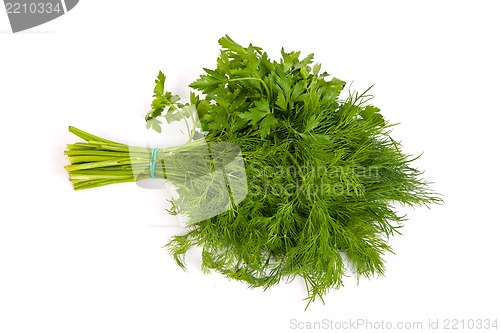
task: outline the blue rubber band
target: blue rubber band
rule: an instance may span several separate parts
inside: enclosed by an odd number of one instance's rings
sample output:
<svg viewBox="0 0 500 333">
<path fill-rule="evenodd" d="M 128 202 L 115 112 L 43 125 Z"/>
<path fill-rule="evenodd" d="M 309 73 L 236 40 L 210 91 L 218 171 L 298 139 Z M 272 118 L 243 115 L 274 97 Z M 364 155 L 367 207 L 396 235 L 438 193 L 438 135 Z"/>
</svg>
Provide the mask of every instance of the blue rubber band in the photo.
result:
<svg viewBox="0 0 500 333">
<path fill-rule="evenodd" d="M 151 177 L 152 179 L 156 179 L 155 174 L 155 169 L 157 158 L 157 154 L 159 150 L 159 148 L 154 148 L 152 151 L 150 161 L 150 171 Z"/>
</svg>

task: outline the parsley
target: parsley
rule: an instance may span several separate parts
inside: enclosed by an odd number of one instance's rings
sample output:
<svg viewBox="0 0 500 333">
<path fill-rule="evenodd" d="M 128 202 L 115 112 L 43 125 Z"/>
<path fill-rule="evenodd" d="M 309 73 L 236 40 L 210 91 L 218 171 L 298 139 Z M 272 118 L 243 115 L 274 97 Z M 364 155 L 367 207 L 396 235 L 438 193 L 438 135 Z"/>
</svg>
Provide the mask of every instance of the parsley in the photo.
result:
<svg viewBox="0 0 500 333">
<path fill-rule="evenodd" d="M 180 198 L 170 200 L 172 214 L 183 214 L 193 219 L 184 235 L 174 236 L 167 246 L 178 264 L 185 269 L 184 258 L 191 246 L 202 247 L 202 270 L 217 271 L 229 278 L 245 282 L 252 287 L 268 288 L 286 279 L 302 278 L 306 284 L 309 302 L 342 285 L 342 279 L 352 268 L 358 277 L 369 277 L 384 273 L 384 253 L 392 251 L 387 242 L 388 237 L 399 231 L 405 218 L 394 209 L 394 203 L 416 206 L 442 202 L 440 195 L 432 191 L 419 170 L 410 165 L 414 158 L 403 153 L 401 145 L 390 137 L 391 124 L 383 117 L 379 108 L 369 104 L 372 97 L 367 92 L 351 93 L 344 101 L 339 97 L 346 83 L 321 71 L 321 65 L 313 63 L 313 54 L 301 58 L 300 52 L 281 52 L 281 59 L 273 62 L 260 47 L 250 45 L 245 48 L 226 36 L 219 40 L 221 51 L 214 69 L 204 69 L 204 74 L 189 86 L 198 92 L 192 93 L 189 104 L 180 103 L 180 97 L 164 90 L 165 76 L 161 71 L 157 78 L 150 112 L 146 116 L 146 127 L 162 132 L 161 122 L 185 121 L 190 133 L 190 142 L 184 146 L 160 150 L 154 174 L 169 180 L 176 185 Z M 129 182 L 149 177 L 150 149 L 125 146 L 70 127 L 70 131 L 87 141 L 67 146 L 66 154 L 72 163 L 66 167 L 76 190 L 122 182 Z M 218 167 L 225 168 L 222 178 L 211 176 Z M 240 154 L 244 163 L 226 168 Z M 202 128 L 191 125 L 194 112 L 198 117 Z M 242 186 L 228 186 L 235 181 Z"/>
</svg>

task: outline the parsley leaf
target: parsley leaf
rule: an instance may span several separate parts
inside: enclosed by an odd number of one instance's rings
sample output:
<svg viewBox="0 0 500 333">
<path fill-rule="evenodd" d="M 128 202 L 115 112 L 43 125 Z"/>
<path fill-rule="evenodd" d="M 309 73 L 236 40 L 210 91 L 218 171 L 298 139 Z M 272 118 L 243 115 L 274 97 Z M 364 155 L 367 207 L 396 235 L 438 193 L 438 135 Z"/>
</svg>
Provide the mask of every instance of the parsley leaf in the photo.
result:
<svg viewBox="0 0 500 333">
<path fill-rule="evenodd" d="M 263 100 L 255 102 L 255 107 L 251 109 L 247 112 L 245 112 L 238 114 L 239 117 L 243 119 L 248 120 L 251 125 L 256 125 L 265 117 L 270 114 L 269 101 L 265 100 Z"/>
</svg>

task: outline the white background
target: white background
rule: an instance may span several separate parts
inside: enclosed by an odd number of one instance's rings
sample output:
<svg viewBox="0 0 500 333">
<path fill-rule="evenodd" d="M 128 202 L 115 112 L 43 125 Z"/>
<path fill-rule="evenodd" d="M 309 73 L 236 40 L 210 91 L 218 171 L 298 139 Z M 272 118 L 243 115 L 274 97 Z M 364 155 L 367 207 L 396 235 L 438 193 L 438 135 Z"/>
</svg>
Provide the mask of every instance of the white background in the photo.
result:
<svg viewBox="0 0 500 333">
<path fill-rule="evenodd" d="M 82 1 L 65 16 L 23 33 L 11 34 L 6 14 L 0 13 L 0 270 L 0 332 L 252 332 L 294 332 L 289 322 L 294 319 L 303 322 L 324 320 L 423 321 L 425 329 L 429 320 L 493 318 L 500 313 L 499 260 L 499 188 L 498 139 L 500 71 L 499 58 L 500 9 L 497 1 L 154 1 L 86 1 Z M 387 255 L 387 275 L 373 280 L 346 278 L 344 287 L 304 310 L 306 292 L 300 280 L 264 291 L 248 289 L 245 284 L 224 279 L 217 274 L 205 275 L 199 271 L 199 251 L 189 252 L 187 273 L 179 269 L 163 247 L 171 236 L 183 230 L 165 211 L 165 192 L 141 189 L 132 183 L 74 193 L 63 168 L 65 144 L 77 140 L 67 132 L 68 124 L 119 141 L 142 143 L 148 135 L 142 121 L 150 103 L 155 76 L 161 68 L 167 75 L 168 87 L 186 98 L 190 92 L 187 85 L 199 75 L 202 67 L 214 67 L 218 50 L 217 39 L 226 34 L 246 46 L 249 42 L 262 47 L 275 59 L 281 47 L 315 54 L 324 69 L 361 90 L 373 84 L 374 103 L 381 108 L 385 117 L 399 124 L 393 136 L 402 142 L 407 153 L 423 155 L 415 164 L 434 185 L 434 189 L 444 194 L 446 205 L 408 210 L 408 219 L 402 235 L 390 240 L 397 255 Z M 164 145 L 173 143 L 176 134 L 164 137 Z"/>
</svg>

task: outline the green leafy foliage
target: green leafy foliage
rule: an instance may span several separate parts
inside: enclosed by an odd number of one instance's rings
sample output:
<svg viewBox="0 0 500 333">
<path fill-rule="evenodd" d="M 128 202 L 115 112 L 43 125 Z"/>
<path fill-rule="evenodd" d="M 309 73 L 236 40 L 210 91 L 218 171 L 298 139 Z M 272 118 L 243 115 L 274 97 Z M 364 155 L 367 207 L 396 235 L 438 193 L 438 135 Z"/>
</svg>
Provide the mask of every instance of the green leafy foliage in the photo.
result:
<svg viewBox="0 0 500 333">
<path fill-rule="evenodd" d="M 151 111 L 146 116 L 146 127 L 151 128 L 161 134 L 161 122 L 158 118 L 161 116 L 169 123 L 174 121 L 178 121 L 188 116 L 183 108 L 185 105 L 179 103 L 180 97 L 171 93 L 172 92 L 165 91 L 165 82 L 166 78 L 164 74 L 160 71 L 155 81 L 154 94 L 154 99 L 151 104 Z"/>
<path fill-rule="evenodd" d="M 387 244 L 388 237 L 398 232 L 405 218 L 392 207 L 395 202 L 413 206 L 442 202 L 438 195 L 432 192 L 418 170 L 410 166 L 411 156 L 402 153 L 402 147 L 390 137 L 390 125 L 380 113 L 380 109 L 367 103 L 371 98 L 366 92 L 350 94 L 346 100 L 338 99 L 346 83 L 321 71 L 321 65 L 313 63 L 313 54 L 300 59 L 300 52 L 287 53 L 282 49 L 280 61 L 271 61 L 261 48 L 252 45 L 242 47 L 227 36 L 219 40 L 222 49 L 215 69 L 208 69 L 190 86 L 203 94 L 204 98 L 192 95 L 192 101 L 197 107 L 203 129 L 207 131 L 207 141 L 230 142 L 239 146 L 244 154 L 249 191 L 247 198 L 229 211 L 190 226 L 186 235 L 174 237 L 168 246 L 181 267 L 185 253 L 193 246 L 202 246 L 202 266 L 205 271 L 215 270 L 230 278 L 246 282 L 252 287 L 267 288 L 283 280 L 302 276 L 306 284 L 310 301 L 323 296 L 328 290 L 342 286 L 342 278 L 352 270 L 359 276 L 368 277 L 384 273 L 384 253 L 393 251 Z"/>
<path fill-rule="evenodd" d="M 205 74 L 190 85 L 206 95 L 204 108 L 200 118 L 204 130 L 208 130 L 215 134 L 235 128 L 237 133 L 247 136 L 259 135 L 261 139 L 266 139 L 271 133 L 282 125 L 289 119 L 296 117 L 296 112 L 301 110 L 307 102 L 335 103 L 345 83 L 337 78 L 327 79 L 328 73 L 319 74 L 321 66 L 316 64 L 311 67 L 313 60 L 312 54 L 300 60 L 300 52 L 287 53 L 281 49 L 282 58 L 280 62 L 271 61 L 265 52 L 261 48 L 250 45 L 245 48 L 233 41 L 229 36 L 219 39 L 222 50 L 215 69 L 204 69 Z M 311 88 L 315 93 L 316 101 L 306 101 L 306 97 L 311 96 Z"/>
<path fill-rule="evenodd" d="M 393 251 L 387 243 L 388 238 L 399 231 L 405 218 L 394 207 L 395 203 L 416 206 L 442 202 L 440 195 L 433 192 L 421 172 L 411 165 L 415 158 L 404 153 L 401 145 L 390 136 L 392 125 L 382 115 L 380 109 L 368 102 L 373 98 L 367 93 L 349 93 L 347 99 L 339 99 L 346 83 L 321 71 L 321 65 L 314 63 L 312 53 L 301 59 L 300 52 L 281 52 L 281 59 L 273 62 L 261 48 L 251 45 L 243 47 L 227 36 L 219 40 L 221 51 L 214 69 L 208 69 L 190 86 L 198 92 L 191 93 L 189 104 L 180 104 L 179 97 L 165 90 L 165 76 L 161 71 L 156 79 L 151 110 L 146 116 L 146 126 L 160 132 L 162 121 L 186 121 L 196 111 L 203 129 L 192 128 L 189 144 L 158 150 L 158 163 L 151 166 L 151 151 L 147 148 L 125 146 L 70 127 L 70 131 L 87 142 L 69 145 L 65 153 L 72 164 L 65 167 L 76 190 L 147 178 L 153 173 L 157 177 L 165 177 L 176 184 L 179 198 L 171 200 L 171 213 L 200 217 L 200 210 L 215 212 L 187 226 L 186 234 L 175 236 L 167 245 L 178 264 L 185 269 L 184 256 L 192 246 L 202 247 L 202 268 L 205 272 L 216 271 L 232 279 L 246 282 L 251 287 L 268 288 L 284 280 L 302 278 L 306 284 L 309 302 L 324 296 L 329 290 L 341 287 L 343 278 L 353 272 L 359 277 L 371 277 L 384 273 L 384 255 Z M 228 171 L 224 164 L 236 154 L 230 145 L 239 149 L 244 162 Z M 237 186 L 229 191 L 226 182 L 240 179 L 248 188 Z M 227 171 L 216 178 L 209 172 L 218 164 Z M 226 191 L 245 197 L 237 202 L 222 194 Z M 218 143 L 224 157 L 211 161 Z"/>
</svg>

